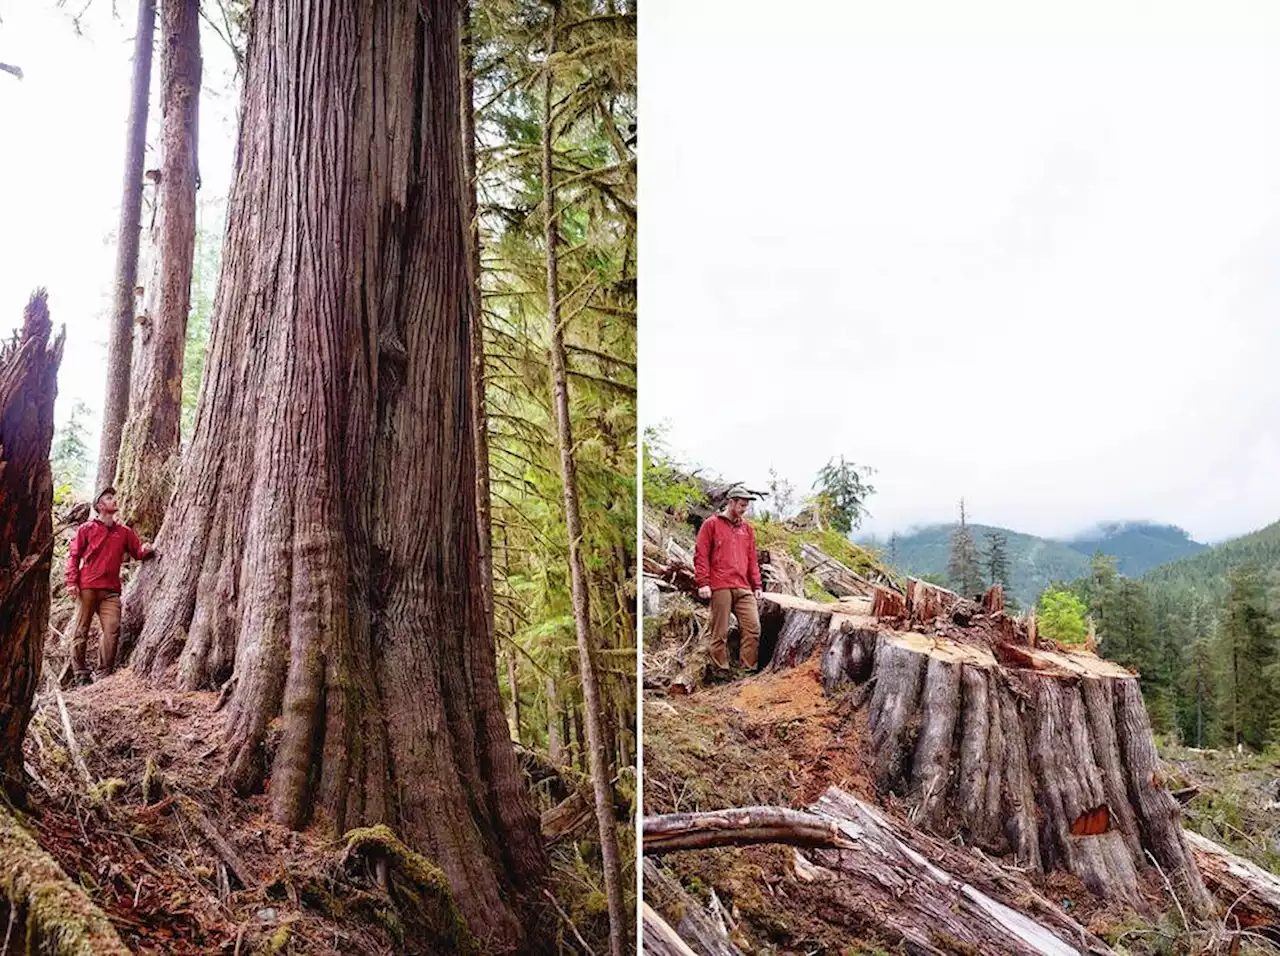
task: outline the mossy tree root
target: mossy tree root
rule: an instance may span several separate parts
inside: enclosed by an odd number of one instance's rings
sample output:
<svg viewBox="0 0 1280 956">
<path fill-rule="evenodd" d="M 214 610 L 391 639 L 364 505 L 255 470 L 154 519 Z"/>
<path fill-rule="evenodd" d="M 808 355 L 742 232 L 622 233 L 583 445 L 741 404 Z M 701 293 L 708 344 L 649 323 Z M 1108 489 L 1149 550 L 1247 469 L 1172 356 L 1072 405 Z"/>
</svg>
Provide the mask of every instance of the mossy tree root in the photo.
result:
<svg viewBox="0 0 1280 956">
<path fill-rule="evenodd" d="M 345 834 L 346 846 L 342 859 L 344 866 L 358 859 L 364 859 L 399 875 L 402 882 L 394 883 L 390 878 L 386 888 L 401 907 L 410 909 L 403 914 L 414 922 L 422 923 L 421 929 L 435 933 L 440 944 L 449 944 L 449 951 L 465 956 L 479 956 L 485 951 L 470 929 L 453 896 L 449 881 L 442 870 L 424 857 L 405 846 L 390 828 L 383 823 L 371 827 L 352 829 Z"/>
</svg>

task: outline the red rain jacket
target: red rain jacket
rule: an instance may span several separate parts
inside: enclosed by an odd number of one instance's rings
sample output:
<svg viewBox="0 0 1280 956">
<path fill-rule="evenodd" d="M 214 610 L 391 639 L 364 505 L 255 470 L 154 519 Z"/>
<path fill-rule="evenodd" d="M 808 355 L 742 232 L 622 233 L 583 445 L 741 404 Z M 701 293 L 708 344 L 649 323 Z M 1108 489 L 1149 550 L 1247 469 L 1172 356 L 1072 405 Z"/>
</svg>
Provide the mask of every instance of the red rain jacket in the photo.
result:
<svg viewBox="0 0 1280 956">
<path fill-rule="evenodd" d="M 65 578 L 67 587 L 121 591 L 120 570 L 126 554 L 140 560 L 150 557 L 153 551 L 149 548 L 144 551 L 136 532 L 117 522 L 109 526 L 96 518 L 79 526 L 70 545 Z"/>
<path fill-rule="evenodd" d="M 736 588 L 758 590 L 762 589 L 754 530 L 744 518 L 735 524 L 722 514 L 716 514 L 702 523 L 698 534 L 694 561 L 695 581 L 697 587 L 709 586 L 713 590 Z"/>
</svg>

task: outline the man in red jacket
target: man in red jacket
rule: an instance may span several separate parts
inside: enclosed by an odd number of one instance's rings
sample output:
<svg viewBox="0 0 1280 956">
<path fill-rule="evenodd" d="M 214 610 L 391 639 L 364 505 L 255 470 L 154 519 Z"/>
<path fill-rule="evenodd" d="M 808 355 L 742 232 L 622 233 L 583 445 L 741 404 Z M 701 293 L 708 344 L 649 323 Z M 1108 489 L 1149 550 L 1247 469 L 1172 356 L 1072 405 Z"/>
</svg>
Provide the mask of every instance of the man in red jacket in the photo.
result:
<svg viewBox="0 0 1280 956">
<path fill-rule="evenodd" d="M 711 600 L 711 657 L 717 668 L 729 668 L 726 644 L 730 612 L 737 618 L 740 636 L 740 657 L 743 668 L 756 669 L 760 629 L 757 603 L 762 587 L 754 530 L 744 517 L 750 501 L 756 497 L 742 485 L 730 489 L 724 510 L 703 522 L 699 531 L 695 554 L 695 580 L 700 598 Z"/>
<path fill-rule="evenodd" d="M 90 676 L 85 659 L 90 626 L 93 616 L 97 614 L 102 631 L 99 653 L 99 666 L 93 678 L 105 676 L 114 670 L 121 615 L 120 594 L 121 589 L 120 570 L 126 555 L 142 561 L 153 558 L 157 552 L 141 543 L 136 533 L 116 520 L 117 506 L 114 488 L 108 487 L 100 492 L 94 502 L 97 517 L 79 527 L 71 542 L 66 568 L 66 588 L 78 605 L 72 652 L 73 673 L 77 683 L 89 683 Z"/>
</svg>

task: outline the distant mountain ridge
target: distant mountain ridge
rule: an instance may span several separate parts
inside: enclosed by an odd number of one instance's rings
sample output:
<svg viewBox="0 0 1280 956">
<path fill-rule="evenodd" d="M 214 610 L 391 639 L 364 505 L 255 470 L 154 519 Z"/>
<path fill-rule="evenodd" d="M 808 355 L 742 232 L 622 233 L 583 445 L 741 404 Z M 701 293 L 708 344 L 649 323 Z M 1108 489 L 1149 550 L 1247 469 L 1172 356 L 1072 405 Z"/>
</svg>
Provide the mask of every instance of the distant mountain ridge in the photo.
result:
<svg viewBox="0 0 1280 956">
<path fill-rule="evenodd" d="M 1153 569 L 1145 576 L 1148 581 L 1197 590 L 1216 596 L 1224 595 L 1227 590 L 1227 574 L 1231 569 L 1244 564 L 1254 565 L 1265 574 L 1280 571 L 1280 520 L 1253 532 L 1221 543 L 1203 552 L 1187 556 Z"/>
<path fill-rule="evenodd" d="M 1175 526 L 1136 521 L 1102 523 L 1069 539 L 1051 539 L 989 525 L 969 524 L 980 552 L 985 552 L 988 532 L 1004 533 L 1010 569 L 1010 593 L 1022 606 L 1031 606 L 1045 588 L 1055 581 L 1068 581 L 1087 574 L 1092 556 L 1097 551 L 1116 557 L 1118 570 L 1128 577 L 1140 577 L 1157 566 L 1204 552 L 1209 546 L 1193 540 L 1186 531 Z M 955 523 L 918 527 L 890 539 L 868 538 L 858 542 L 880 548 L 885 561 L 904 573 L 946 583 L 952 533 Z"/>
</svg>

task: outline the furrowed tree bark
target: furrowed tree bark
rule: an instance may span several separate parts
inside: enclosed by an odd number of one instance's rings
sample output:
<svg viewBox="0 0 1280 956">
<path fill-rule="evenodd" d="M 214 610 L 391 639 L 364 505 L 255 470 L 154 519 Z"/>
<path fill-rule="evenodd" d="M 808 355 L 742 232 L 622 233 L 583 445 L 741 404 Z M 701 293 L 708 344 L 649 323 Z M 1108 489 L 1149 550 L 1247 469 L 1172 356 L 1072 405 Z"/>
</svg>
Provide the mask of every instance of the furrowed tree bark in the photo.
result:
<svg viewBox="0 0 1280 956">
<path fill-rule="evenodd" d="M 820 652 L 822 684 L 828 692 L 854 684 L 866 713 L 867 755 L 878 790 L 909 802 L 914 823 L 937 833 L 962 836 L 965 843 L 1040 871 L 1063 870 L 1079 876 L 1092 892 L 1144 907 L 1137 874 L 1151 868 L 1148 852 L 1161 865 L 1188 911 L 1207 913 L 1211 901 L 1181 831 L 1179 806 L 1161 780 L 1152 734 L 1135 674 L 1091 654 L 1029 646 L 1030 635 L 1001 612 L 985 615 L 978 606 L 969 628 L 954 624 L 950 593 L 931 587 L 912 587 L 910 618 L 919 631 L 898 631 L 903 619 L 842 618 L 836 605 L 783 606 L 785 598 L 766 594 L 762 603 L 762 648 L 778 633 L 773 667 L 795 666 Z M 936 606 L 945 615 L 923 623 L 917 618 Z M 1098 827 L 1084 825 L 1100 809 Z"/>
<path fill-rule="evenodd" d="M 200 407 L 170 507 L 156 543 L 162 558 L 144 565 L 126 594 L 123 635 L 136 671 L 155 683 L 197 688 L 234 684 L 227 705 L 224 783 L 242 795 L 268 788 L 276 819 L 297 828 L 315 816 L 337 832 L 381 822 L 445 873 L 471 929 L 491 951 L 529 944 L 515 906 L 521 891 L 535 897 L 548 865 L 535 814 L 522 784 L 498 688 L 496 652 L 481 600 L 470 357 L 471 323 L 461 139 L 458 18 L 453 3 L 400 4 L 385 0 L 266 0 L 254 6 L 235 180 Z"/>
<path fill-rule="evenodd" d="M 468 245 L 470 307 L 473 318 L 471 340 L 471 379 L 477 478 L 476 486 L 480 556 L 482 571 L 481 586 L 486 616 L 492 629 L 494 622 L 491 499 L 489 479 L 489 461 L 483 302 L 481 246 L 478 212 L 474 98 L 474 39 L 471 28 L 472 0 L 464 0 L 459 9 L 461 48 L 461 95 L 460 104 Z M 516 694 L 513 680 L 511 693 Z"/>
<path fill-rule="evenodd" d="M 95 491 L 115 481 L 122 434 L 129 404 L 133 333 L 136 309 L 135 296 L 140 235 L 141 198 L 155 18 L 155 0 L 139 0 L 130 106 L 127 129 L 120 221 L 117 238 L 117 253 L 112 325 L 107 358 L 107 383 L 103 412 L 98 468 Z"/>
<path fill-rule="evenodd" d="M 22 744 L 31 716 L 31 705 L 39 680 L 50 607 L 50 578 L 53 543 L 52 505 L 53 491 L 49 456 L 54 428 L 54 408 L 64 335 L 53 339 L 45 292 L 41 289 L 32 296 L 25 310 L 22 328 L 11 341 L 0 347 L 0 785 L 13 803 L 25 804 Z"/>
<path fill-rule="evenodd" d="M 569 545 L 574 612 L 584 704 L 584 713 L 610 925 L 610 949 L 613 956 L 623 956 L 627 926 L 623 897 L 620 856 L 615 825 L 611 777 L 606 750 L 608 740 L 595 664 L 589 600 L 589 585 L 582 551 L 583 531 L 577 493 L 577 481 L 567 380 L 567 359 L 559 303 L 558 276 L 558 212 L 553 160 L 554 130 L 553 70 L 556 47 L 559 5 L 552 0 L 547 35 L 547 59 L 543 76 L 542 179 L 543 177 L 548 315 L 551 331 L 551 362 L 566 523 Z"/>
<path fill-rule="evenodd" d="M 161 63 L 162 159 L 157 193 L 158 213 L 153 235 L 157 264 L 149 281 L 158 287 L 147 289 L 147 299 L 155 304 L 139 319 L 130 382 L 129 416 L 121 439 L 116 481 L 125 521 L 145 540 L 152 539 L 158 531 L 173 488 L 179 457 L 184 348 L 190 303 L 196 228 L 198 110 L 202 71 L 200 45 L 198 0 L 166 0 L 161 7 Z"/>
</svg>

